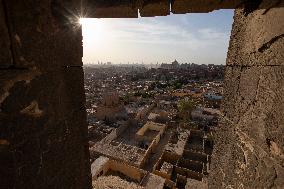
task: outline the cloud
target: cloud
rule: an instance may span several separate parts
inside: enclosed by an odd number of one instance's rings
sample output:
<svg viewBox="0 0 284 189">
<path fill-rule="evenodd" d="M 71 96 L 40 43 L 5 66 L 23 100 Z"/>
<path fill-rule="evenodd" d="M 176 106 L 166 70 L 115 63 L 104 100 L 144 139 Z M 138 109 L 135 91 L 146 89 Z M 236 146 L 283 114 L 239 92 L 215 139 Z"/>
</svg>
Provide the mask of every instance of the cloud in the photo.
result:
<svg viewBox="0 0 284 189">
<path fill-rule="evenodd" d="M 210 28 L 203 28 L 198 30 L 198 35 L 199 33 L 200 38 L 208 40 L 213 40 L 220 39 L 222 40 L 227 38 L 228 34 L 229 33 L 221 32 L 220 32 L 214 29 Z"/>
<path fill-rule="evenodd" d="M 137 43 L 154 44 L 158 45 L 159 44 L 185 44 L 189 42 L 196 42 L 194 35 L 186 30 L 186 29 L 181 27 L 177 25 L 173 25 L 162 23 L 150 21 L 137 22 L 133 23 L 125 21 L 124 22 L 116 23 L 114 27 L 113 25 L 111 30 L 115 32 L 110 32 L 110 36 L 114 39 L 118 41 L 125 42 Z"/>
<path fill-rule="evenodd" d="M 84 45 L 84 60 L 106 61 L 121 62 L 136 62 L 141 59 L 146 60 L 149 62 L 164 61 L 168 62 L 175 58 L 188 62 L 192 60 L 197 63 L 214 63 L 216 64 L 225 63 L 225 61 L 230 33 L 227 25 L 215 27 L 214 25 L 210 24 L 210 20 L 214 19 L 214 14 L 212 15 L 206 20 L 203 15 L 197 16 L 193 18 L 186 15 L 179 16 L 175 15 L 166 17 L 144 18 L 134 19 L 101 19 L 103 31 L 100 29 L 100 34 L 94 33 L 95 29 L 85 32 L 84 39 L 89 40 Z M 203 18 L 203 23 L 193 21 L 198 19 L 198 18 Z M 85 35 L 93 36 L 97 34 L 97 37 L 86 37 Z M 94 28 L 99 25 L 94 25 L 88 27 Z M 204 24 L 204 20 L 209 24 Z"/>
<path fill-rule="evenodd" d="M 110 36 L 114 39 L 119 42 L 138 43 L 152 44 L 179 45 L 186 45 L 191 49 L 203 47 L 212 44 L 221 42 L 227 40 L 229 35 L 228 33 L 218 31 L 213 28 L 202 28 L 197 30 L 199 31 L 194 31 L 194 28 L 187 28 L 183 26 L 177 24 L 175 25 L 170 23 L 147 21 L 149 20 L 145 20 L 141 22 L 137 22 L 121 21 L 116 23 L 111 27 L 114 32 L 110 32 Z"/>
</svg>

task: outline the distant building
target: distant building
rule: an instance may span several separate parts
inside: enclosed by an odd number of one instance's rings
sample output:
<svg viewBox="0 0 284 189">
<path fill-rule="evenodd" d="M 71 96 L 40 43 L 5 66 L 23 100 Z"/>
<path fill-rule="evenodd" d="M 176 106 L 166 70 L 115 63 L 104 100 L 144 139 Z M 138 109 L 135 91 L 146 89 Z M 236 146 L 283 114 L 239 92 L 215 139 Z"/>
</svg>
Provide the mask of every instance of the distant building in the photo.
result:
<svg viewBox="0 0 284 189">
<path fill-rule="evenodd" d="M 163 63 L 161 64 L 161 68 L 166 69 L 171 69 L 171 64 Z"/>
<path fill-rule="evenodd" d="M 175 62 L 174 60 L 171 64 L 163 63 L 161 64 L 161 68 L 166 69 L 175 69 L 179 68 L 179 64 L 177 60 L 175 58 Z"/>
<path fill-rule="evenodd" d="M 100 105 L 97 107 L 97 111 L 95 115 L 97 119 L 102 120 L 114 122 L 118 120 L 125 119 L 127 119 L 127 113 L 125 108 L 123 104 L 121 102 L 120 104 L 118 93 L 114 92 L 112 93 L 108 93 L 104 94 L 103 99 Z"/>
<path fill-rule="evenodd" d="M 204 93 L 204 97 L 209 100 L 221 100 L 224 98 L 222 96 L 210 93 L 206 93 L 205 95 Z"/>
<path fill-rule="evenodd" d="M 179 67 L 179 64 L 175 58 L 175 61 L 172 62 L 172 68 L 175 69 Z"/>
<path fill-rule="evenodd" d="M 204 99 L 207 104 L 211 107 L 218 108 L 220 108 L 221 102 L 223 98 L 223 96 L 218 95 L 210 93 L 205 93 L 204 95 Z"/>
</svg>

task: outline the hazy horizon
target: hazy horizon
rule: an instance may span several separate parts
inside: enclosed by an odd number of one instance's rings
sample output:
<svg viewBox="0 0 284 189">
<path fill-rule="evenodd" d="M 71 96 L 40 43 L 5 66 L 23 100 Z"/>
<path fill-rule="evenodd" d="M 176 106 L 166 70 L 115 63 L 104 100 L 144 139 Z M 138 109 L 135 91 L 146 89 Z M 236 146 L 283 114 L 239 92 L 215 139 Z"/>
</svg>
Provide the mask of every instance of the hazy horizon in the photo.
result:
<svg viewBox="0 0 284 189">
<path fill-rule="evenodd" d="M 233 19 L 233 10 L 221 10 L 210 13 L 200 13 L 176 15 L 171 15 L 164 17 L 137 18 L 95 19 L 82 19 L 82 26 L 84 53 L 83 60 L 84 64 L 103 62 L 110 62 L 113 64 L 142 63 L 147 64 L 166 63 L 170 63 L 176 59 L 180 63 L 213 64 L 225 64 L 230 35 Z"/>
</svg>

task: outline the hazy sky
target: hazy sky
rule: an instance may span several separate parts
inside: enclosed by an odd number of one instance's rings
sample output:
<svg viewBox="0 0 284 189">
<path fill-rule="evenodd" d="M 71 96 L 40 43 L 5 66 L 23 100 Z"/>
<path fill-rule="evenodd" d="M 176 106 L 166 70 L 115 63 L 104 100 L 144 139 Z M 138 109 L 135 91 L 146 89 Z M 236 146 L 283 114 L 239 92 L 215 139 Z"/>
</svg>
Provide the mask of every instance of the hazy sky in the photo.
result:
<svg viewBox="0 0 284 189">
<path fill-rule="evenodd" d="M 96 63 L 99 61 L 117 63 L 153 63 L 172 62 L 175 58 L 179 63 L 192 62 L 200 64 L 225 64 L 226 57 L 231 29 L 233 20 L 233 10 L 222 10 L 204 14 L 191 14 L 171 15 L 164 17 L 116 19 L 82 19 L 84 54 L 83 63 Z"/>
</svg>

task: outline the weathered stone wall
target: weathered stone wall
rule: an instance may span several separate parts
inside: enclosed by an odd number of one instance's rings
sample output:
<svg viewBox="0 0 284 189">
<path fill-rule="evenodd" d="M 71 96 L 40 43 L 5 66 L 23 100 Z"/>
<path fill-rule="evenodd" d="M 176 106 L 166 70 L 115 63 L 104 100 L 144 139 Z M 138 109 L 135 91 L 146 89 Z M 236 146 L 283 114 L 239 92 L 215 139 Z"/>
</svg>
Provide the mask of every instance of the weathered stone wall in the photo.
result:
<svg viewBox="0 0 284 189">
<path fill-rule="evenodd" d="M 107 18 L 138 18 L 138 9 L 141 17 L 146 17 L 163 16 L 170 15 L 171 12 L 175 14 L 196 13 L 205 13 L 221 9 L 235 9 L 241 7 L 245 4 L 248 5 L 248 9 L 265 8 L 268 6 L 263 3 L 260 7 L 259 5 L 262 0 L 106 0 L 82 0 L 83 13 L 84 17 Z M 277 0 L 273 0 L 272 2 L 275 2 L 276 6 L 280 6 Z"/>
<path fill-rule="evenodd" d="M 284 184 L 284 102 L 284 19 L 284 8 L 273 7 L 281 4 L 279 0 L 277 5 L 274 1 L 265 0 L 259 6 L 264 6 L 269 8 L 254 10 L 246 7 L 235 10 L 234 21 L 227 60 L 227 64 L 225 80 L 225 97 L 222 108 L 224 113 L 220 126 L 216 136 L 216 143 L 214 149 L 209 184 L 209 188 L 283 188 Z"/>
<path fill-rule="evenodd" d="M 2 0 L 0 4 L 0 188 L 90 188 L 90 171 L 83 81 L 82 60 L 82 38 L 81 29 L 77 24 L 80 13 L 85 12 L 80 16 L 93 17 L 138 17 L 138 8 L 141 16 L 152 16 L 169 15 L 171 10 L 175 15 L 192 12 L 207 12 L 224 8 L 236 8 L 235 18 L 228 55 L 225 86 L 226 91 L 223 109 L 224 113 L 219 130 L 217 134 L 209 182 L 209 188 L 281 188 L 284 184 L 283 130 L 284 124 L 284 106 L 283 29 L 283 0 L 277 0 L 161 0 L 10 0 Z"/>
<path fill-rule="evenodd" d="M 82 65 L 82 39 L 81 28 L 76 22 L 77 9 L 79 1 L 70 1 L 64 5 L 65 1 L 45 0 L 2 0 L 0 4 L 0 133 L 0 188 L 19 188 L 23 189 L 40 188 L 90 188 L 91 184 L 86 119 L 84 85 Z"/>
</svg>

